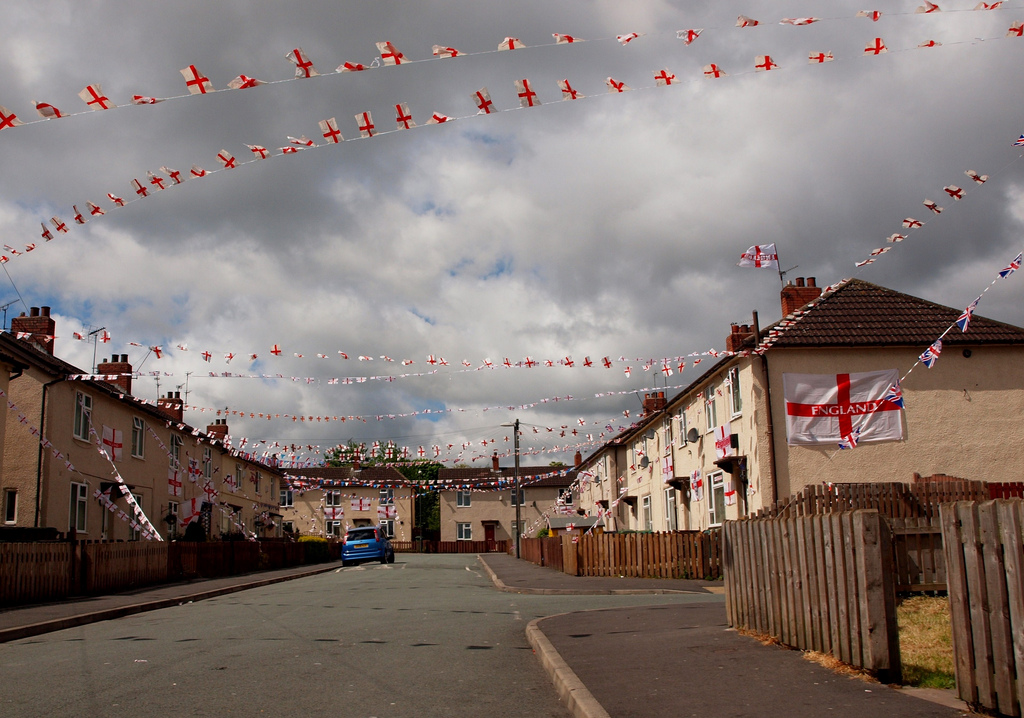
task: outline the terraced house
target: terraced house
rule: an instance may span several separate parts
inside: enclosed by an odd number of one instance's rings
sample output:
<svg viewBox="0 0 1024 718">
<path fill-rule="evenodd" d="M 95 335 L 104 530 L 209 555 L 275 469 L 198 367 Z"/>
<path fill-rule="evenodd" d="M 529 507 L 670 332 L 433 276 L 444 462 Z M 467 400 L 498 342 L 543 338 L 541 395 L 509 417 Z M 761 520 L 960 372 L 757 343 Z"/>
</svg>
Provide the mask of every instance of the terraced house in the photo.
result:
<svg viewBox="0 0 1024 718">
<path fill-rule="evenodd" d="M 956 322 L 963 312 L 853 278 L 822 295 L 813 278 L 798 279 L 781 290 L 782 320 L 762 330 L 755 325 L 733 325 L 727 339 L 728 354 L 698 365 L 706 369 L 678 395 L 668 398 L 647 395 L 643 419 L 589 456 L 580 467 L 589 474 L 579 496 L 583 511 L 610 510 L 609 529 L 649 530 L 706 529 L 785 499 L 809 485 L 825 483 L 910 481 L 913 475 L 945 474 L 979 481 L 1018 481 L 1021 475 L 1014 448 L 1024 439 L 1024 329 L 974 315 L 966 333 L 955 327 L 943 338 L 941 356 L 930 369 L 917 363 L 919 355 Z M 901 378 L 902 409 L 882 397 L 890 378 Z M 863 387 L 877 375 L 885 380 L 871 391 Z M 868 427 L 862 435 L 853 430 L 853 425 Z M 852 437 L 855 448 L 840 449 Z M 858 418 L 871 414 L 871 425 Z M 767 349 L 753 354 L 756 343 Z"/>
<path fill-rule="evenodd" d="M 4 503 L 4 527 L 51 528 L 62 533 L 74 530 L 80 539 L 134 540 L 144 533 L 118 486 L 115 474 L 119 474 L 158 533 L 165 539 L 181 535 L 184 523 L 193 514 L 207 536 L 281 535 L 281 516 L 278 504 L 282 473 L 273 462 L 230 449 L 227 424 L 219 420 L 202 431 L 183 422 L 183 400 L 174 392 L 151 404 L 132 395 L 132 367 L 126 355 L 116 355 L 98 365 L 95 376 L 54 356 L 55 324 L 46 306 L 12 320 L 11 333 L 0 334 L 0 362 L 7 356 L 19 367 L 9 375 L 4 428 L 0 487 Z"/>
</svg>

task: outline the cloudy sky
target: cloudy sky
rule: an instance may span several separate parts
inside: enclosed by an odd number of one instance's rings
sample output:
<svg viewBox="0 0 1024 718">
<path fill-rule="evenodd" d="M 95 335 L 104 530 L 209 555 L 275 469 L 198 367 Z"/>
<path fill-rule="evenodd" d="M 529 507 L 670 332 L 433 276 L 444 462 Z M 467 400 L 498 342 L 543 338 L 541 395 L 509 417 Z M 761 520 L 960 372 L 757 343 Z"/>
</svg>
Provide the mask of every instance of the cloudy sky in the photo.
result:
<svg viewBox="0 0 1024 718">
<path fill-rule="evenodd" d="M 14 249 L 40 245 L 6 264 L 0 297 L 12 317 L 29 306 L 50 305 L 58 322 L 57 354 L 88 370 L 94 347 L 71 337 L 104 326 L 114 339 L 97 354 L 126 353 L 141 371 L 162 373 L 137 379 L 135 393 L 150 400 L 187 382 L 189 406 L 308 416 L 366 416 L 367 424 L 229 419 L 233 437 L 318 445 L 391 438 L 408 447 L 455 444 L 451 459 L 507 451 L 505 422 L 579 429 L 580 436 L 527 430 L 524 446 L 542 450 L 577 442 L 640 408 L 631 391 L 666 383 L 635 359 L 673 357 L 722 347 L 731 322 L 747 323 L 756 309 L 763 325 L 779 318 L 778 275 L 734 266 L 749 245 L 777 242 L 784 266 L 823 285 L 851 275 L 955 307 L 966 306 L 1023 245 L 1024 165 L 1012 143 L 1024 129 L 1019 89 L 1024 39 L 1004 39 L 1008 26 L 1024 18 L 1024 2 L 1012 0 L 996 11 L 972 12 L 972 0 L 926 15 L 913 13 L 918 0 L 864 2 L 682 2 L 437 0 L 357 2 L 235 0 L 150 3 L 7 0 L 0 11 L 0 103 L 26 121 L 38 119 L 31 101 L 49 102 L 67 115 L 85 110 L 78 91 L 95 82 L 120 106 L 136 94 L 172 99 L 186 92 L 179 69 L 194 64 L 219 90 L 240 73 L 276 84 L 41 122 L 0 132 L 0 233 Z M 322 141 L 317 122 L 335 116 L 346 141 L 221 171 L 115 210 L 105 194 L 134 197 L 130 182 L 162 167 L 219 169 L 218 150 L 250 161 L 249 143 L 277 151 L 294 135 Z M 1006 282 L 987 294 L 978 313 L 1021 326 L 1024 282 Z M 109 211 L 44 245 L 38 224 L 89 200 Z M 407 102 L 419 128 L 360 140 L 354 114 L 370 110 L 379 130 L 393 130 L 399 102 Z M 417 62 L 358 73 L 334 73 L 344 61 L 371 64 L 383 39 Z M 868 268 L 854 267 L 911 215 L 927 225 Z M 476 370 L 484 361 L 574 358 L 577 367 Z M 429 354 L 449 361 L 435 375 L 345 385 L 329 379 L 427 371 Z M 323 76 L 296 82 L 285 54 L 302 47 Z M 520 111 L 514 81 L 528 78 L 542 106 Z M 478 117 L 470 95 L 486 86 L 501 113 Z M 578 400 L 513 411 L 493 409 L 569 395 Z M 611 369 L 580 367 L 587 358 L 628 358 Z M 283 374 L 285 379 L 209 378 L 210 373 Z M 434 44 L 456 47 L 468 57 L 432 59 Z M 881 36 L 891 52 L 865 58 L 863 47 Z M 778 23 L 814 12 L 824 19 L 803 28 Z M 768 53 L 779 71 L 754 73 L 755 56 Z M 679 83 L 656 89 L 652 74 L 666 67 Z M 951 183 L 967 189 L 966 200 L 954 204 L 941 189 Z M 808 66 L 810 51 L 832 51 L 834 63 Z M 517 52 L 493 52 L 510 35 L 529 47 Z M 705 29 L 689 47 L 675 37 L 677 29 Z M 561 102 L 562 78 L 587 98 Z M 374 415 L 453 410 L 378 422 Z M 701 75 L 709 62 L 730 74 L 715 81 Z M 186 420 L 203 427 L 213 415 L 190 409 Z M 991 176 L 982 188 L 963 175 L 968 168 Z M 588 41 L 554 47 L 555 31 Z M 634 89 L 607 95 L 609 75 Z M 922 206 L 927 197 L 948 208 L 937 218 Z M 458 121 L 423 127 L 435 110 Z M 854 15 L 863 8 L 884 12 L 877 24 Z M 571 452 L 541 454 L 530 461 L 571 460 Z M 758 27 L 735 28 L 740 13 L 762 21 Z M 168 349 L 159 360 L 131 342 Z M 624 47 L 615 35 L 645 33 Z"/>
</svg>

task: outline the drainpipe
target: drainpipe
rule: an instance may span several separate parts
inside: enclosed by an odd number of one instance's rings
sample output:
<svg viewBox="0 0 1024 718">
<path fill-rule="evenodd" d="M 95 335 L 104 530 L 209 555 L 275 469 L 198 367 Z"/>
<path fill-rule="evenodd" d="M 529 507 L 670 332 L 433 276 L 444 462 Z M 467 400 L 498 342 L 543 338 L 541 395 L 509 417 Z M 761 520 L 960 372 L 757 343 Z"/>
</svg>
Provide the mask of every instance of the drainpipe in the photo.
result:
<svg viewBox="0 0 1024 718">
<path fill-rule="evenodd" d="M 766 431 L 768 439 L 769 461 L 769 469 L 772 486 L 772 500 L 773 504 L 779 500 L 777 480 L 777 472 L 774 442 L 773 419 L 767 352 L 760 354 L 764 380 L 767 415 L 767 422 Z M 756 347 L 760 342 L 760 336 L 758 312 L 753 310 L 754 341 Z"/>
<path fill-rule="evenodd" d="M 40 513 L 41 507 L 41 489 L 43 450 L 42 441 L 40 441 L 37 456 L 37 471 L 35 495 L 35 506 L 34 527 L 39 528 Z M 64 376 L 43 385 L 40 415 L 40 438 L 45 437 L 46 427 L 46 406 L 49 387 L 65 380 Z"/>
</svg>

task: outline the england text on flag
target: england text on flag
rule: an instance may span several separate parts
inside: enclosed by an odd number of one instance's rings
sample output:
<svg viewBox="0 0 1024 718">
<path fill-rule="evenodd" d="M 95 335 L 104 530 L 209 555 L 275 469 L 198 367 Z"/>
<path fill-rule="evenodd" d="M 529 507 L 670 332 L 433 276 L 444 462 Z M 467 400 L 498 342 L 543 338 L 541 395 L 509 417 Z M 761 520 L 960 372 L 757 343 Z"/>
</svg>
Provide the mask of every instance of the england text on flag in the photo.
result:
<svg viewBox="0 0 1024 718">
<path fill-rule="evenodd" d="M 764 245 L 754 245 L 742 254 L 737 266 L 745 267 L 768 268 L 779 268 L 778 256 L 775 243 Z"/>
<path fill-rule="evenodd" d="M 869 372 L 840 374 L 783 374 L 784 393 L 786 409 L 787 443 L 791 445 L 809 445 L 834 444 L 849 437 L 858 429 L 857 442 L 897 441 L 903 439 L 900 407 L 887 396 L 891 388 L 898 382 L 899 376 L 896 369 Z"/>
</svg>

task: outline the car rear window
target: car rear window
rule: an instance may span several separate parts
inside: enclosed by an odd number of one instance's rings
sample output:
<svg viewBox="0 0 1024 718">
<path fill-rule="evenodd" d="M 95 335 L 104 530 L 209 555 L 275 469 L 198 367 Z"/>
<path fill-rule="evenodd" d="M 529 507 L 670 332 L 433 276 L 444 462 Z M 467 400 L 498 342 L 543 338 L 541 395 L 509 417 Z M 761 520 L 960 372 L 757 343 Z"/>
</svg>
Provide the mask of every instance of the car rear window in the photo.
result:
<svg viewBox="0 0 1024 718">
<path fill-rule="evenodd" d="M 372 540 L 376 540 L 376 531 L 372 528 L 366 528 L 362 529 L 355 529 L 351 530 L 347 533 L 346 540 L 349 541 Z"/>
</svg>

